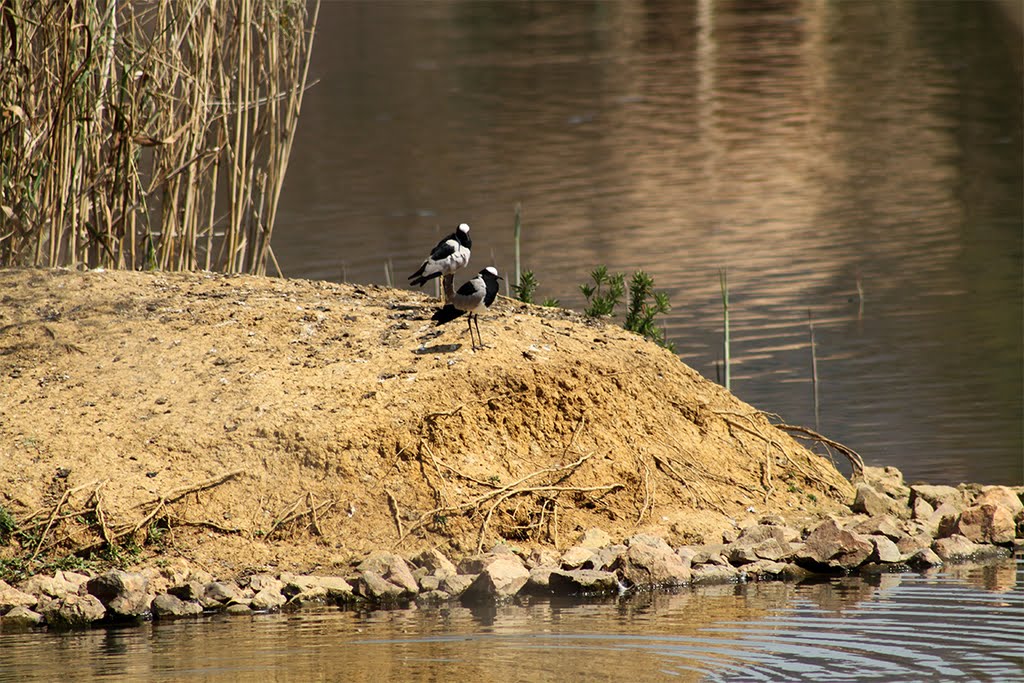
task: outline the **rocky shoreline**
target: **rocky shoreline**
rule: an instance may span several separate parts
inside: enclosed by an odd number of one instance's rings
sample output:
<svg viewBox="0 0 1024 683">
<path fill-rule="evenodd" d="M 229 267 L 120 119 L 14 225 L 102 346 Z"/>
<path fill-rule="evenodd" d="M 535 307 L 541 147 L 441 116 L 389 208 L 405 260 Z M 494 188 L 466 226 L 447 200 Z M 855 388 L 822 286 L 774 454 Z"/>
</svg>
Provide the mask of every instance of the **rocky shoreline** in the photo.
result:
<svg viewBox="0 0 1024 683">
<path fill-rule="evenodd" d="M 133 572 L 116 569 L 93 575 L 58 570 L 53 576 L 35 575 L 12 587 L 0 580 L 0 630 L 27 628 L 74 629 L 115 622 L 196 617 L 219 612 L 237 614 L 308 608 L 325 604 L 379 606 L 416 602 L 460 601 L 467 604 L 510 600 L 518 595 L 587 596 L 720 583 L 772 580 L 801 580 L 820 575 L 901 571 L 934 567 L 945 563 L 1005 556 L 1024 543 L 1024 487 L 907 485 L 896 468 L 866 468 L 848 516 L 833 516 L 795 527 L 778 515 L 765 515 L 753 524 L 724 533 L 722 542 L 673 548 L 661 537 L 640 533 L 618 541 L 596 527 L 583 532 L 574 544 L 560 552 L 547 547 L 526 553 L 504 544 L 455 562 L 434 548 L 407 558 L 388 551 L 374 552 L 338 576 L 250 571 L 233 578 L 215 577 L 184 562 L 160 562 Z"/>
</svg>

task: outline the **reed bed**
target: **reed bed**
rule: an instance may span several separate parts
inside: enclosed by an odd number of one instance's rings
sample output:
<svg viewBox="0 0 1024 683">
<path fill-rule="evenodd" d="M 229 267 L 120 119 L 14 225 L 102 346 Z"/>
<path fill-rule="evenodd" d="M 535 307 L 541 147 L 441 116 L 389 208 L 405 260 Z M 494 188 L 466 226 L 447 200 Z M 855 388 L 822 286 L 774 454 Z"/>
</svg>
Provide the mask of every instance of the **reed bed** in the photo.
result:
<svg viewBox="0 0 1024 683">
<path fill-rule="evenodd" d="M 22 265 L 182 270 L 200 269 L 265 274 L 269 263 L 276 265 L 270 243 L 303 98 L 319 5 L 299 0 L 155 0 L 144 2 L 40 0 L 32 2 L 0 1 L 0 218 L 0 266 Z"/>
</svg>

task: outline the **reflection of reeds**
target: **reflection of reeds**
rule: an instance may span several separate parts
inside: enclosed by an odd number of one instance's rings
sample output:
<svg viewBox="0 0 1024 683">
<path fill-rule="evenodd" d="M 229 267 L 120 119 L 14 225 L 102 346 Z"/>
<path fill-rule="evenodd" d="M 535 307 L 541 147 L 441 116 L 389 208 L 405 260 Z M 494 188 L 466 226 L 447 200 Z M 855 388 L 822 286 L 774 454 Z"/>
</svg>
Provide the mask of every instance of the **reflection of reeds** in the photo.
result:
<svg viewBox="0 0 1024 683">
<path fill-rule="evenodd" d="M 721 297 L 723 309 L 724 327 L 724 369 L 725 387 L 731 391 L 730 356 L 730 335 L 729 312 L 729 304 L 727 274 L 726 268 L 719 269 Z"/>
<path fill-rule="evenodd" d="M 820 429 L 820 411 L 817 364 L 815 335 L 812 317 L 810 309 L 807 310 L 808 319 L 811 355 L 811 374 L 812 384 L 813 402 L 815 421 L 815 430 Z"/>
<path fill-rule="evenodd" d="M 266 273 L 268 262 L 277 266 L 269 245 L 302 101 L 312 40 L 319 4 L 278 0 L 225 2 L 160 0 L 147 3 L 69 3 L 64 0 L 41 0 L 29 3 L 3 3 L 4 26 L 0 33 L 0 101 L 5 105 L 0 115 L 0 265 L 79 266 L 118 268 L 218 269 L 230 272 Z"/>
</svg>

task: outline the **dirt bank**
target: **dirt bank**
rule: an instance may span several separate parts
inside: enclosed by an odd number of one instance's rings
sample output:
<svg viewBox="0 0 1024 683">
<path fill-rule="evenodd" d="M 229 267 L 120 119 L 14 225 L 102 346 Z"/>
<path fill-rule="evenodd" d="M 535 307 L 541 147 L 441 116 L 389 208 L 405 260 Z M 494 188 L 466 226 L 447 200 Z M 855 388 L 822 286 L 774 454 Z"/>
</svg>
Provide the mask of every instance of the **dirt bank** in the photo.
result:
<svg viewBox="0 0 1024 683">
<path fill-rule="evenodd" d="M 598 527 L 619 538 L 641 531 L 657 533 L 673 544 L 719 542 L 723 531 L 775 512 L 793 521 L 839 511 L 853 499 L 853 489 L 829 461 L 801 447 L 757 412 L 659 347 L 612 325 L 597 324 L 571 312 L 502 301 L 479 322 L 488 349 L 472 352 L 461 320 L 439 329 L 430 323 L 434 301 L 418 293 L 367 286 L 203 274 L 5 270 L 0 271 L 0 503 L 30 535 L 0 548 L 0 559 L 38 552 L 37 560 L 128 541 L 138 563 L 180 556 L 218 576 L 255 567 L 308 569 L 346 564 L 372 549 L 394 549 L 406 555 L 434 546 L 456 557 L 504 539 L 512 546 L 568 546 L 583 528 Z"/>
</svg>

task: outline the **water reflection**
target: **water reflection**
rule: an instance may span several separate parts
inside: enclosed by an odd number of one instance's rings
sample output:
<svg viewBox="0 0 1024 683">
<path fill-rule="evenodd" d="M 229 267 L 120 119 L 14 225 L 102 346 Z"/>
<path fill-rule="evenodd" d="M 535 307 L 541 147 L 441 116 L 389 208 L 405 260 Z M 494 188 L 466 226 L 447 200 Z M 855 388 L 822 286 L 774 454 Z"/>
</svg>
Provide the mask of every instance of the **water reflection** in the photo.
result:
<svg viewBox="0 0 1024 683">
<path fill-rule="evenodd" d="M 201 680 L 215 682 L 262 680 L 430 681 L 435 680 L 509 681 L 628 680 L 1008 680 L 1020 675 L 1024 645 L 1024 559 L 955 567 L 925 574 L 882 574 L 863 579 L 851 577 L 811 584 L 763 583 L 702 587 L 673 594 L 648 594 L 588 602 L 533 599 L 514 605 L 472 609 L 456 605 L 362 612 L 337 610 L 201 620 L 64 634 L 0 633 L 0 680 Z"/>
<path fill-rule="evenodd" d="M 450 0 L 437 2 L 325 3 L 312 72 L 321 83 L 308 94 L 275 240 L 275 251 L 287 275 L 383 283 L 385 259 L 410 273 L 423 249 L 464 219 L 474 226 L 474 262 L 512 269 L 512 205 L 524 206 L 523 262 L 541 281 L 540 293 L 581 308 L 578 286 L 594 265 L 650 271 L 675 304 L 666 325 L 685 361 L 712 378 L 721 352 L 718 268 L 728 267 L 732 299 L 734 390 L 745 400 L 797 423 L 813 424 L 807 319 L 812 314 L 818 337 L 822 429 L 877 463 L 896 464 L 914 480 L 1024 482 L 1022 175 L 1020 36 L 990 3 L 664 1 L 485 3 Z"/>
</svg>

